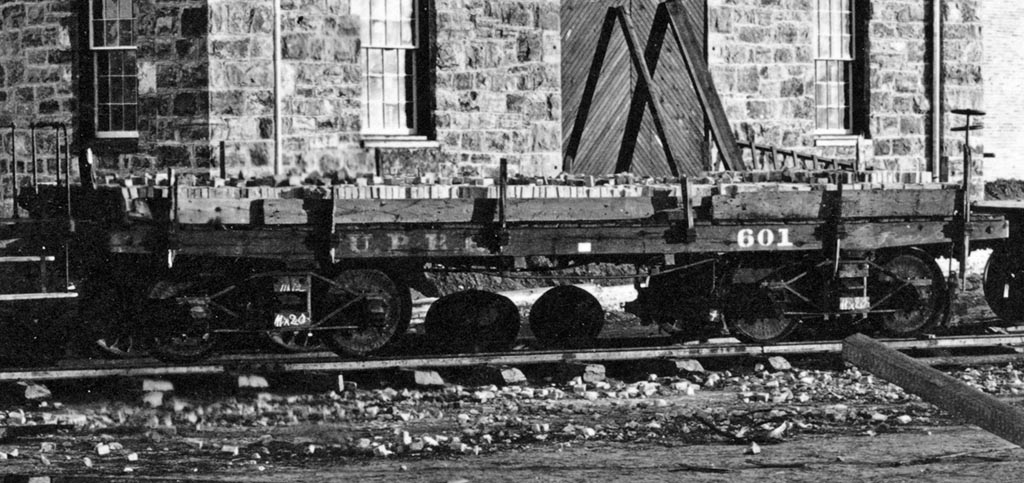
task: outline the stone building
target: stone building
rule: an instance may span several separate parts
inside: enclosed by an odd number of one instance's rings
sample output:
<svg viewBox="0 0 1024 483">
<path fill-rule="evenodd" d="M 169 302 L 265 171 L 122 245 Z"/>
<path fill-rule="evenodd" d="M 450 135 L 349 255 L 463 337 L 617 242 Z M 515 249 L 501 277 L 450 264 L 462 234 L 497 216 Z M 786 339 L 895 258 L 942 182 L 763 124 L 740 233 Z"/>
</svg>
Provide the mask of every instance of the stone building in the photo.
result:
<svg viewBox="0 0 1024 483">
<path fill-rule="evenodd" d="M 29 124 L 36 121 L 66 122 L 72 132 L 72 156 L 93 150 L 97 172 L 137 173 L 175 168 L 180 171 L 241 173 L 248 175 L 343 172 L 349 174 L 492 174 L 500 158 L 508 159 L 514 172 L 549 175 L 563 170 L 563 151 L 573 125 L 592 54 L 590 24 L 596 32 L 607 6 L 621 6 L 636 16 L 642 41 L 649 37 L 651 15 L 661 0 L 4 0 L 0 4 L 0 122 L 15 122 L 14 148 L 19 163 L 30 159 Z M 984 10 L 980 0 L 686 0 L 720 93 L 736 137 L 811 152 L 855 155 L 857 148 L 865 165 L 889 169 L 934 171 L 935 151 L 958 160 L 960 137 L 948 133 L 960 120 L 946 113 L 950 108 L 986 108 L 983 82 L 1007 82 L 1013 68 L 993 79 L 983 75 L 989 64 L 1002 65 L 1013 53 L 982 38 L 983 22 L 996 22 L 1001 35 L 1012 35 L 1011 19 Z M 702 114 L 682 104 L 667 121 L 693 140 L 689 155 L 708 161 Z M 691 84 L 667 59 L 656 80 L 690 96 Z M 584 138 L 621 140 L 623 129 L 594 117 Z M 54 172 L 54 137 L 43 129 L 35 146 L 49 172 Z M 650 133 L 640 132 L 634 157 L 661 156 Z M 639 90 L 633 67 L 613 62 L 625 80 L 616 95 Z M 607 55 L 616 60 L 626 51 L 617 32 Z M 632 163 L 654 173 L 659 161 Z M 4 129 L 3 148 L 8 153 L 13 139 Z M 1021 7 L 1004 0 L 994 2 L 1017 12 Z M 932 116 L 936 100 L 941 99 L 942 115 Z M 941 28 L 941 43 L 933 42 L 936 24 Z M 667 46 L 662 58 L 680 55 Z M 611 170 L 617 164 L 586 169 Z"/>
</svg>

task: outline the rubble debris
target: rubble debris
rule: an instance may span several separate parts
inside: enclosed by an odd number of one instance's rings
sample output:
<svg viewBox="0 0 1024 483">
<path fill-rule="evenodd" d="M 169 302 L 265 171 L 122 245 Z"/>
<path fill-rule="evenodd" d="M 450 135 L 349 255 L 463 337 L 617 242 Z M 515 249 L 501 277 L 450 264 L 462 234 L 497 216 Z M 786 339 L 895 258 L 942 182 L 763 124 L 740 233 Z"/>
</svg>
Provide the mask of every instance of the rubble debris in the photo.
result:
<svg viewBox="0 0 1024 483">
<path fill-rule="evenodd" d="M 23 397 L 28 401 L 41 401 L 51 399 L 52 395 L 51 391 L 45 386 L 36 382 L 22 381 L 17 384 L 23 387 Z"/>
<path fill-rule="evenodd" d="M 558 380 L 565 381 L 579 377 L 582 383 L 592 383 L 606 380 L 606 370 L 604 365 L 597 364 L 563 363 L 558 365 L 557 370 L 557 376 Z"/>
<path fill-rule="evenodd" d="M 398 372 L 403 382 L 412 385 L 423 386 L 444 386 L 446 383 L 437 371 L 417 369 L 404 369 Z"/>
<path fill-rule="evenodd" d="M 164 393 L 159 391 L 145 392 L 142 399 L 143 404 L 151 408 L 157 408 L 163 406 L 164 397 Z"/>
<path fill-rule="evenodd" d="M 772 370 L 777 371 L 787 371 L 792 370 L 792 366 L 784 357 L 780 356 L 773 356 L 768 359 L 768 363 Z"/>
<path fill-rule="evenodd" d="M 143 379 L 142 384 L 142 392 L 174 392 L 174 386 L 172 382 L 166 380 L 152 379 Z"/>
<path fill-rule="evenodd" d="M 265 377 L 257 375 L 239 375 L 237 378 L 237 387 L 241 389 L 264 389 L 269 388 L 269 383 Z"/>
</svg>

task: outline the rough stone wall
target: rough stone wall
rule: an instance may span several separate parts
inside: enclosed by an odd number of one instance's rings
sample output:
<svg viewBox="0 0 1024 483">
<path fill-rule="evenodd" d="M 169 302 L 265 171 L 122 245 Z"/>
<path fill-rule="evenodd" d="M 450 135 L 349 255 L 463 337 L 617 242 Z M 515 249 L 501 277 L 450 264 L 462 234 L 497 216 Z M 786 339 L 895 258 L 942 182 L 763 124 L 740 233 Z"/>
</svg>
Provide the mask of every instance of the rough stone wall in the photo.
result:
<svg viewBox="0 0 1024 483">
<path fill-rule="evenodd" d="M 835 153 L 823 148 L 814 148 L 814 72 L 813 67 L 814 3 L 806 0 L 709 0 L 709 61 L 716 84 L 722 94 L 728 115 L 740 139 L 755 138 L 758 142 L 830 155 Z M 930 84 L 930 0 L 874 0 L 862 20 L 868 38 L 861 41 L 867 46 L 868 100 L 854 103 L 854 109 L 868 109 L 865 133 L 873 148 L 862 156 L 866 165 L 887 169 L 909 170 L 927 169 L 931 105 Z M 944 17 L 944 96 L 947 108 L 980 107 L 983 93 L 981 78 L 981 29 L 976 0 L 945 0 Z M 944 154 L 960 153 L 959 140 L 948 133 L 948 121 Z"/>
<path fill-rule="evenodd" d="M 987 115 L 984 121 L 985 151 L 993 153 L 996 157 L 985 161 L 985 179 L 1009 178 L 1014 179 L 1024 178 L 1024 134 L 1024 97 L 1021 93 L 1021 87 L 1024 83 L 1024 31 L 1024 3 L 1017 0 L 986 0 L 982 6 L 981 18 L 984 29 L 984 63 L 983 72 L 985 91 L 985 109 Z"/>
<path fill-rule="evenodd" d="M 373 158 L 358 146 L 361 106 L 360 25 L 359 19 L 351 14 L 350 0 L 319 0 L 282 3 L 283 98 L 284 170 L 329 172 L 343 169 L 352 174 L 374 172 Z"/>
<path fill-rule="evenodd" d="M 437 101 L 436 123 L 438 140 L 442 143 L 441 171 L 491 175 L 502 157 L 509 160 L 510 171 L 527 174 L 542 173 L 557 173 L 561 166 L 561 129 L 559 1 L 553 0 L 437 0 Z"/>
<path fill-rule="evenodd" d="M 207 53 L 208 10 L 204 0 L 146 0 L 136 2 L 138 13 L 136 24 L 138 39 L 137 59 L 139 76 L 139 129 L 138 152 L 118 154 L 119 166 L 100 166 L 122 170 L 162 169 L 170 167 L 186 170 L 208 170 L 216 161 L 209 142 L 209 61 Z M 111 159 L 107 155 L 100 159 Z"/>
<path fill-rule="evenodd" d="M 19 129 L 12 140 L 9 129 L 0 129 L 0 172 L 8 173 L 12 141 L 15 150 L 19 173 L 28 173 L 31 149 L 29 125 L 34 122 L 49 121 L 67 123 L 72 137 L 74 125 L 75 87 L 72 74 L 72 40 L 75 35 L 75 22 L 72 3 L 68 1 L 4 1 L 0 6 L 0 124 L 15 123 Z M 46 128 L 38 133 L 36 147 L 40 162 L 38 166 L 41 174 L 54 173 L 56 160 L 54 131 Z M 4 177 L 4 190 L 10 179 Z"/>
<path fill-rule="evenodd" d="M 709 66 L 729 118 L 741 141 L 753 139 L 760 144 L 772 144 L 789 148 L 812 145 L 809 135 L 814 130 L 813 63 L 813 12 L 810 1 L 791 1 L 765 2 L 760 0 L 708 0 L 708 54 Z"/>
<path fill-rule="evenodd" d="M 210 141 L 219 150 L 220 142 L 225 142 L 225 168 L 233 175 L 241 170 L 273 172 L 274 158 L 274 88 L 273 63 L 274 53 L 272 0 L 209 0 L 209 42 Z"/>
</svg>

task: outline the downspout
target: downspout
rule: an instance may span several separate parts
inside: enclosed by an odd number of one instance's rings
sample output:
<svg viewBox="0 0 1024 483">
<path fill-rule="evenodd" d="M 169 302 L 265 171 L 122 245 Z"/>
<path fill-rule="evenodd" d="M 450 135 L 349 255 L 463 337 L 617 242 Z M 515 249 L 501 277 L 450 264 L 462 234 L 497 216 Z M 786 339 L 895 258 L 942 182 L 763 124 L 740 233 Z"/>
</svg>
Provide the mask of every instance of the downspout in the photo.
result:
<svg viewBox="0 0 1024 483">
<path fill-rule="evenodd" d="M 941 178 L 941 163 L 943 140 L 943 127 L 942 80 L 943 52 L 942 36 L 943 22 L 942 14 L 943 0 L 932 0 L 932 102 L 932 131 L 931 135 L 932 141 L 931 151 L 932 155 L 932 182 L 938 182 Z"/>
<path fill-rule="evenodd" d="M 274 96 L 274 175 L 281 175 L 283 155 L 282 150 L 283 145 L 282 112 L 282 88 L 281 75 L 282 53 L 281 22 L 281 0 L 273 0 L 273 17 L 274 21 L 273 30 L 273 42 L 274 52 L 273 56 Z"/>
</svg>

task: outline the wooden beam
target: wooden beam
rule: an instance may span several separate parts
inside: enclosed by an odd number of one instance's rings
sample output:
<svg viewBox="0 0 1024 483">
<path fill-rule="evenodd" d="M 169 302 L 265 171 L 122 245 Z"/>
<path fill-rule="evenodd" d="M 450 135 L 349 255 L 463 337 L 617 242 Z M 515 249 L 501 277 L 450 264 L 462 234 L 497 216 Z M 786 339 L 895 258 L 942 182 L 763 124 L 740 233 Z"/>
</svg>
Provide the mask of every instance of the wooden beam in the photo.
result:
<svg viewBox="0 0 1024 483">
<path fill-rule="evenodd" d="M 892 349 L 862 334 L 858 334 L 843 340 L 843 359 L 894 384 L 932 404 L 1019 446 L 1024 446 L 1024 411 L 1013 407 L 958 380 Z"/>
<path fill-rule="evenodd" d="M 664 97 L 661 93 L 659 88 L 654 82 L 644 53 L 640 51 L 639 42 L 631 16 L 621 6 L 613 8 L 619 20 L 633 65 L 640 75 L 638 79 L 642 81 L 643 87 L 647 94 L 647 105 L 650 109 L 655 129 L 661 143 L 671 172 L 673 176 L 679 176 L 680 168 L 671 152 L 670 143 L 663 123 L 661 101 Z"/>
<path fill-rule="evenodd" d="M 824 219 L 829 216 L 829 197 L 834 195 L 835 191 L 757 191 L 713 196 L 711 202 L 713 220 L 771 220 Z M 881 190 L 855 191 L 843 190 L 841 212 L 845 218 L 952 217 L 955 211 L 956 190 Z"/>
<path fill-rule="evenodd" d="M 702 44 L 694 35 L 694 30 L 687 17 L 684 5 L 677 0 L 672 0 L 665 3 L 670 15 L 670 26 L 678 48 L 682 52 L 689 75 L 709 123 L 711 132 L 726 170 L 735 170 L 748 169 L 742 161 L 742 156 L 728 121 L 725 110 L 704 57 L 704 52 L 699 48 Z"/>
</svg>

